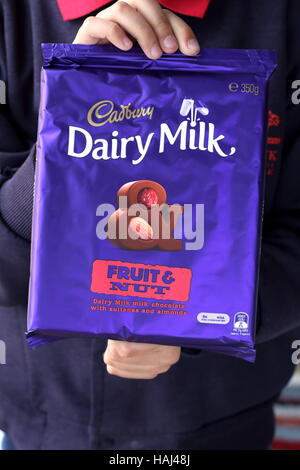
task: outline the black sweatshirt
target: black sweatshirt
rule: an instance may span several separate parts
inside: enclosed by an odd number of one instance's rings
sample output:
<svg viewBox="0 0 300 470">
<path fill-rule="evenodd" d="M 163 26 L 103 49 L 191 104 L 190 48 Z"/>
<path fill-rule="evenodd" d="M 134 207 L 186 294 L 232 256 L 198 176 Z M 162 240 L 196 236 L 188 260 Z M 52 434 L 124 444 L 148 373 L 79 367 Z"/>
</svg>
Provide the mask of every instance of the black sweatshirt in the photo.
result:
<svg viewBox="0 0 300 470">
<path fill-rule="evenodd" d="M 108 375 L 100 357 L 106 346 L 105 340 L 72 339 L 45 346 L 35 351 L 30 351 L 24 341 L 28 287 L 35 148 L 39 99 L 39 74 L 42 61 L 40 47 L 41 42 L 72 42 L 83 19 L 63 22 L 55 0 L 0 0 L 0 78 L 7 83 L 7 104 L 0 106 L 0 338 L 7 343 L 7 365 L 0 365 L 0 427 L 9 432 L 19 449 L 134 448 L 201 448 L 199 441 L 203 426 L 231 418 L 274 399 L 293 372 L 291 342 L 300 338 L 300 150 L 300 107 L 291 102 L 292 82 L 300 77 L 300 6 L 298 0 L 212 0 L 205 19 L 183 17 L 193 28 L 203 47 L 277 49 L 279 65 L 272 79 L 269 103 L 269 132 L 267 152 L 267 177 L 258 309 L 257 340 L 257 362 L 253 365 L 230 357 L 184 349 L 180 361 L 167 372 L 150 381 L 123 379 Z"/>
</svg>

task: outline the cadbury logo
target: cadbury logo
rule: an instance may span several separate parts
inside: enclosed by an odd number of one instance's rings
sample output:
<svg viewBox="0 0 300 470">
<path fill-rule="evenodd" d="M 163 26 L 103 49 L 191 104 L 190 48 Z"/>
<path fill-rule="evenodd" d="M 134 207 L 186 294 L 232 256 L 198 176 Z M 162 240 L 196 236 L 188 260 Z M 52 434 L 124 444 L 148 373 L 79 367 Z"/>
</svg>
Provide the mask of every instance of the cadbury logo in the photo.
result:
<svg viewBox="0 0 300 470">
<path fill-rule="evenodd" d="M 189 98 L 184 98 L 181 104 L 179 112 L 181 122 L 161 122 L 159 127 L 153 128 L 150 133 L 145 133 L 145 127 L 141 127 L 141 134 L 137 134 L 135 129 L 130 129 L 132 135 L 120 135 L 116 129 L 117 125 L 113 128 L 110 136 L 100 131 L 98 136 L 84 128 L 75 126 L 69 126 L 69 134 L 67 154 L 72 157 L 81 158 L 91 155 L 93 159 L 102 161 L 124 159 L 130 157 L 133 165 L 140 164 L 149 152 L 161 154 L 165 153 L 170 146 L 183 151 L 188 150 L 197 150 L 216 154 L 223 158 L 232 156 L 236 154 L 236 147 L 227 143 L 225 135 L 221 134 L 215 124 L 206 120 L 210 112 L 207 106 L 200 102 Z M 118 110 L 114 109 L 114 103 L 108 100 L 104 100 L 97 103 L 90 108 L 87 115 L 88 122 L 95 127 L 103 126 L 107 123 L 117 123 L 126 119 L 135 119 L 141 117 L 148 117 L 151 121 L 155 106 L 132 108 L 130 103 L 121 106 Z"/>
<path fill-rule="evenodd" d="M 132 108 L 130 103 L 124 105 L 120 105 L 121 110 L 116 110 L 113 102 L 109 100 L 103 100 L 93 105 L 89 110 L 87 116 L 87 120 L 91 126 L 98 127 L 103 126 L 108 123 L 112 123 L 119 122 L 125 120 L 134 119 L 148 116 L 151 120 L 153 115 L 154 110 L 154 106 L 143 107 L 137 108 Z"/>
</svg>

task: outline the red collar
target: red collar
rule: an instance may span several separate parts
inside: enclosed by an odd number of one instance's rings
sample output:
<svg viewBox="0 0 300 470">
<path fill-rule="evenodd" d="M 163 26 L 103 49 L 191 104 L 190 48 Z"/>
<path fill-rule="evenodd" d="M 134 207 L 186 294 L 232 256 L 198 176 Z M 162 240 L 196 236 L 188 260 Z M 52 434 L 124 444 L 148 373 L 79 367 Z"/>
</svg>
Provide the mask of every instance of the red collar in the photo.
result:
<svg viewBox="0 0 300 470">
<path fill-rule="evenodd" d="M 58 5 L 64 20 L 65 21 L 81 17 L 86 15 L 100 8 L 111 1 L 109 0 L 57 0 Z M 159 3 L 163 6 L 175 12 L 190 16 L 202 18 L 205 14 L 211 0 L 159 0 Z"/>
</svg>

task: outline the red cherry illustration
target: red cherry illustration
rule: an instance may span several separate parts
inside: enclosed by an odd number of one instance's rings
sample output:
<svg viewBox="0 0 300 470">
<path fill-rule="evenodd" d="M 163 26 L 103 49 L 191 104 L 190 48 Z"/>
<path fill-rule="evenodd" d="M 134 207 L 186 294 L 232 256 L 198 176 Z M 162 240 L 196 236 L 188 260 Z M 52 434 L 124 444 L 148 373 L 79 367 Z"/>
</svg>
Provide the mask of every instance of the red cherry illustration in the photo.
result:
<svg viewBox="0 0 300 470">
<path fill-rule="evenodd" d="M 157 204 L 158 202 L 158 195 L 156 191 L 154 189 L 150 188 L 143 188 L 138 194 L 138 198 L 137 196 L 138 203 L 143 204 L 147 207 L 147 208 Z"/>
</svg>

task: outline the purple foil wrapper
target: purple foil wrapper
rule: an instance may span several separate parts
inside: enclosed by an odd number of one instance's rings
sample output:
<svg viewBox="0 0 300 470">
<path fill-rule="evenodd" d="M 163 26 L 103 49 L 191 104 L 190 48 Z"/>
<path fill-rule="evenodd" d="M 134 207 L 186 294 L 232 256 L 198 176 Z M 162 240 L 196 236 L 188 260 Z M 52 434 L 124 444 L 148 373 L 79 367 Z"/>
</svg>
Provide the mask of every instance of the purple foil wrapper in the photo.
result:
<svg viewBox="0 0 300 470">
<path fill-rule="evenodd" d="M 31 347 L 68 337 L 89 336 L 198 348 L 255 361 L 255 319 L 263 201 L 267 84 L 276 65 L 273 51 L 243 50 L 202 50 L 199 55 L 190 58 L 176 52 L 151 61 L 138 49 L 123 53 L 111 46 L 90 46 L 63 44 L 44 44 L 36 172 L 27 340 Z M 162 203 L 168 212 L 159 214 L 159 225 L 155 233 L 153 218 L 147 219 L 150 210 Z M 135 202 L 144 212 L 131 215 L 128 211 Z M 122 219 L 129 228 L 125 238 L 119 235 Z M 180 208 L 176 217 L 168 219 L 173 204 Z M 161 226 L 170 228 L 169 239 L 163 238 Z"/>
</svg>

